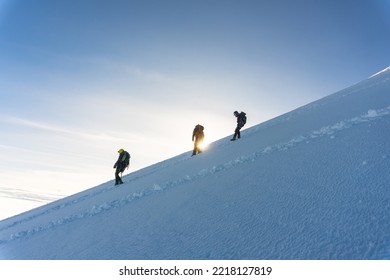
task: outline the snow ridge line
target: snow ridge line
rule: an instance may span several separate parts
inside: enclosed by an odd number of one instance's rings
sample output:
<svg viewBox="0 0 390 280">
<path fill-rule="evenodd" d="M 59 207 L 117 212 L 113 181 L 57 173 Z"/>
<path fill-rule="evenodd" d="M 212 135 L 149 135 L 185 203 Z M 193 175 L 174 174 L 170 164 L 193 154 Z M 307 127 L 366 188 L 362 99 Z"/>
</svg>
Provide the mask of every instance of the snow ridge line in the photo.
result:
<svg viewBox="0 0 390 280">
<path fill-rule="evenodd" d="M 292 139 L 290 141 L 269 146 L 248 156 L 242 156 L 223 164 L 217 165 L 207 169 L 201 169 L 198 173 L 191 175 L 187 175 L 177 180 L 167 182 L 163 184 L 155 184 L 143 191 L 130 194 L 123 198 L 98 205 L 94 205 L 90 210 L 85 212 L 68 216 L 41 226 L 19 232 L 11 235 L 8 240 L 0 240 L 0 244 L 2 244 L 25 237 L 29 237 L 35 234 L 55 227 L 61 225 L 67 224 L 87 217 L 91 217 L 110 210 L 121 207 L 138 199 L 152 195 L 171 188 L 176 187 L 185 183 L 198 180 L 220 172 L 228 170 L 236 166 L 249 162 L 253 162 L 264 155 L 287 150 L 303 142 L 317 138 L 332 135 L 338 132 L 352 127 L 353 126 L 379 119 L 390 114 L 390 106 L 382 109 L 370 110 L 367 113 L 360 116 L 344 120 L 332 125 L 326 126 L 312 132 L 306 136 L 299 136 Z"/>
</svg>

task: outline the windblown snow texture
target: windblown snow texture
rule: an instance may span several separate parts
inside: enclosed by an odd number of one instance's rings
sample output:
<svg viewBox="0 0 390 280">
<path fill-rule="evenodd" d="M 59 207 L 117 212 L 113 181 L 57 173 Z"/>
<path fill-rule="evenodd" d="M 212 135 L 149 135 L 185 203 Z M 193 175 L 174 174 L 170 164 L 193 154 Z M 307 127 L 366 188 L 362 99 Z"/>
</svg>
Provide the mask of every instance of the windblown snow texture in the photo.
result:
<svg viewBox="0 0 390 280">
<path fill-rule="evenodd" d="M 243 131 L 241 140 L 232 143 L 228 137 L 211 144 L 207 151 L 191 159 L 189 152 L 128 175 L 120 187 L 114 187 L 111 181 L 91 189 L 0 222 L 0 259 L 390 259 L 390 71 L 385 70 L 358 84 L 274 119 Z"/>
</svg>

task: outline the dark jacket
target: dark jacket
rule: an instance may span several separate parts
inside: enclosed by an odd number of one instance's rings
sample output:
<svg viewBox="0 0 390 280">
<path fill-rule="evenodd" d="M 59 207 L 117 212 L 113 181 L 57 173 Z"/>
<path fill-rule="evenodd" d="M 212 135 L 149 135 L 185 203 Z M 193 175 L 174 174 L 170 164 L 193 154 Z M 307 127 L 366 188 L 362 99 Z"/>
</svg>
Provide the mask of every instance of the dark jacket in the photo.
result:
<svg viewBox="0 0 390 280">
<path fill-rule="evenodd" d="M 123 168 L 123 169 L 127 167 L 129 165 L 130 155 L 127 151 L 124 151 L 120 153 L 118 159 L 115 164 L 114 167 L 115 168 L 119 168 L 119 169 Z"/>
<path fill-rule="evenodd" d="M 203 126 L 198 124 L 199 125 L 196 125 L 193 131 L 192 140 L 193 142 L 194 140 L 195 139 L 197 140 L 195 141 L 199 141 L 203 140 L 204 136 L 204 128 Z"/>
<path fill-rule="evenodd" d="M 242 128 L 246 123 L 246 113 L 242 112 L 238 114 L 237 117 L 237 127 Z"/>
</svg>

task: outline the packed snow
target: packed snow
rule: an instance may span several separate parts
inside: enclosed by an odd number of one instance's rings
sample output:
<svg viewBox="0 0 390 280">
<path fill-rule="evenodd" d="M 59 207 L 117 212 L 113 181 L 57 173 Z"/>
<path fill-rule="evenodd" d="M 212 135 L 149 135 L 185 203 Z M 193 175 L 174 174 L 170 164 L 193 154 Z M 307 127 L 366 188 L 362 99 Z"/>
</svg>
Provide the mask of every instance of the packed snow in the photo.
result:
<svg viewBox="0 0 390 280">
<path fill-rule="evenodd" d="M 234 142 L 228 137 L 212 143 L 202 154 L 192 157 L 190 151 L 162 162 L 124 176 L 124 184 L 116 187 L 112 181 L 0 222 L 0 259 L 303 259 L 390 259 L 390 253 L 390 91 L 390 71 L 384 71 L 358 84 L 271 120 L 242 131 L 242 138 Z M 232 115 L 232 133 L 235 124 Z"/>
</svg>

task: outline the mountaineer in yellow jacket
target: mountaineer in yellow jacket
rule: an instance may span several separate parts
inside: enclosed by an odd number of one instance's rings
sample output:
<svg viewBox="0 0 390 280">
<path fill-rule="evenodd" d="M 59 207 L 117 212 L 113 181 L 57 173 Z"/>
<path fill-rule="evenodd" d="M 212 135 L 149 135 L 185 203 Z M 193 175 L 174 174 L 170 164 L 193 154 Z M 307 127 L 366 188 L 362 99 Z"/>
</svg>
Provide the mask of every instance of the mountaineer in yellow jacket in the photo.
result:
<svg viewBox="0 0 390 280">
<path fill-rule="evenodd" d="M 115 185 L 122 184 L 123 184 L 122 178 L 118 175 L 121 173 L 129 166 L 130 158 L 130 154 L 126 151 L 123 149 L 119 149 L 121 150 L 118 150 L 119 155 L 118 159 L 114 165 L 113 169 L 114 168 L 116 168 L 115 175 Z"/>
</svg>

